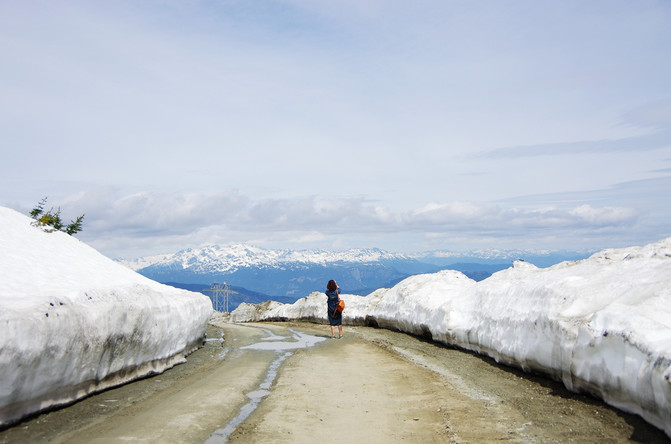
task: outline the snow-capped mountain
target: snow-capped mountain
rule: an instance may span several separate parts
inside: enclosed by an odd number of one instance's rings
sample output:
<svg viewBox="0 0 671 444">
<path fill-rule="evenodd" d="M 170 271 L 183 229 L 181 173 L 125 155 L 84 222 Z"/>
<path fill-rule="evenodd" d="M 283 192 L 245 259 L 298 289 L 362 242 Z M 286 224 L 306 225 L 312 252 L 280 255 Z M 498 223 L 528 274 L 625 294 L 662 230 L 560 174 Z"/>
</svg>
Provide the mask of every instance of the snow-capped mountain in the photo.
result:
<svg viewBox="0 0 671 444">
<path fill-rule="evenodd" d="M 207 246 L 202 248 L 182 250 L 174 254 L 159 255 L 130 260 L 120 260 L 120 262 L 132 269 L 139 270 L 152 266 L 156 266 L 189 269 L 195 272 L 204 273 L 234 272 L 241 268 L 280 268 L 288 266 L 301 266 L 324 265 L 335 263 L 361 263 L 376 262 L 386 260 L 413 260 L 408 256 L 388 252 L 378 249 L 352 249 L 341 252 L 334 252 L 322 250 L 270 250 L 243 244 L 238 244 L 230 246 L 222 247 L 217 245 Z"/>
<path fill-rule="evenodd" d="M 273 296 L 302 297 L 315 290 L 321 290 L 329 279 L 336 279 L 341 287 L 359 291 L 364 291 L 391 285 L 412 274 L 436 270 L 437 266 L 422 263 L 416 259 L 402 254 L 391 253 L 378 249 L 352 249 L 340 252 L 332 252 L 321 250 L 271 250 L 239 244 L 225 247 L 216 245 L 195 249 L 186 249 L 173 254 L 153 256 L 130 261 L 119 261 L 145 276 L 160 282 L 172 282 L 206 284 L 225 281 L 231 284 Z"/>
<path fill-rule="evenodd" d="M 402 254 L 388 252 L 377 248 L 365 249 L 350 249 L 345 251 L 264 249 L 244 244 L 229 246 L 210 246 L 186 249 L 173 254 L 159 255 L 121 262 L 145 276 L 160 282 L 175 282 L 187 284 L 209 284 L 213 282 L 223 282 L 272 296 L 286 296 L 300 298 L 316 290 L 322 290 L 328 280 L 335 279 L 343 289 L 360 294 L 382 287 L 388 287 L 411 275 L 434 272 L 447 268 L 457 269 L 475 280 L 482 280 L 496 271 L 509 267 L 513 259 L 524 258 L 541 266 L 554 264 L 568 258 L 575 259 L 587 257 L 566 253 L 560 255 L 543 252 L 486 250 L 466 253 L 457 253 L 437 251 L 419 254 Z"/>
</svg>

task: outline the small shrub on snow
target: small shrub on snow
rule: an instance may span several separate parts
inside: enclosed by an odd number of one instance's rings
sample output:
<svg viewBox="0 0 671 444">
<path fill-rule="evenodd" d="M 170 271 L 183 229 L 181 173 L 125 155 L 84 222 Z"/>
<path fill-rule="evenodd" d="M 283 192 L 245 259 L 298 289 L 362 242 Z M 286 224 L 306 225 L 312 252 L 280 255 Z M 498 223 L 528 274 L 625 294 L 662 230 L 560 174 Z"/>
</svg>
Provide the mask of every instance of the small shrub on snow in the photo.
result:
<svg viewBox="0 0 671 444">
<path fill-rule="evenodd" d="M 84 213 L 69 224 L 64 226 L 60 216 L 60 207 L 55 212 L 53 208 L 44 213 L 44 206 L 48 198 L 44 197 L 29 214 L 35 220 L 34 225 L 42 227 L 52 227 L 50 228 L 45 228 L 46 232 L 62 231 L 70 235 L 72 235 L 81 231 L 84 217 Z"/>
</svg>

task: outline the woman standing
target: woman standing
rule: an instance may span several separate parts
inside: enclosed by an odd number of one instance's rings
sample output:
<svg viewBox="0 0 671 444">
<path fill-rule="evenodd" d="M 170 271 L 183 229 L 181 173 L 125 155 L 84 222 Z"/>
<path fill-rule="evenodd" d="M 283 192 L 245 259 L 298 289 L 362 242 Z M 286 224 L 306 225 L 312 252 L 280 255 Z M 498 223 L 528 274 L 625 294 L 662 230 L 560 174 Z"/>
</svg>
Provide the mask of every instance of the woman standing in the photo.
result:
<svg viewBox="0 0 671 444">
<path fill-rule="evenodd" d="M 340 300 L 339 293 L 339 288 L 335 280 L 330 280 L 327 284 L 327 289 L 325 293 L 327 296 L 327 305 L 328 317 L 331 330 L 332 338 L 335 338 L 334 326 L 338 326 L 339 335 L 339 339 L 342 338 L 342 315 L 340 312 L 336 312 L 336 308 Z"/>
</svg>

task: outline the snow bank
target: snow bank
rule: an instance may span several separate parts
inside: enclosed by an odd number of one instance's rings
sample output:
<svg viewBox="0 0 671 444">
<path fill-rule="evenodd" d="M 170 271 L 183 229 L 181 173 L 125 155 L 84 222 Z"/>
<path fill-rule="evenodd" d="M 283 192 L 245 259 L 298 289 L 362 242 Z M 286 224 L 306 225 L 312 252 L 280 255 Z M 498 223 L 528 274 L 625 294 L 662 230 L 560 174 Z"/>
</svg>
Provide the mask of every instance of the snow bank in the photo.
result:
<svg viewBox="0 0 671 444">
<path fill-rule="evenodd" d="M 0 427 L 7 426 L 30 414 L 55 406 L 66 404 L 100 390 L 151 374 L 159 373 L 183 361 L 185 356 L 201 344 L 212 309 L 210 299 L 201 294 L 181 290 L 154 282 L 107 258 L 73 237 L 61 232 L 48 233 L 31 225 L 32 219 L 7 208 L 0 207 L 0 324 L 3 332 L 0 338 Z"/>
<path fill-rule="evenodd" d="M 541 372 L 563 381 L 567 389 L 592 393 L 614 406 L 639 415 L 671 436 L 671 238 L 647 246 L 606 250 L 582 261 L 565 262 L 543 270 L 521 260 L 481 282 L 475 282 L 458 272 L 448 270 L 433 274 L 412 276 L 390 289 L 379 290 L 367 296 L 341 295 L 347 304 L 343 323 L 374 325 L 430 337 L 437 341 L 482 353 L 498 361 L 530 371 Z M 245 321 L 248 313 L 254 313 L 254 320 L 290 319 L 326 321 L 326 295 L 317 292 L 290 305 L 275 304 L 261 308 L 242 307 L 232 313 L 233 321 Z"/>
</svg>

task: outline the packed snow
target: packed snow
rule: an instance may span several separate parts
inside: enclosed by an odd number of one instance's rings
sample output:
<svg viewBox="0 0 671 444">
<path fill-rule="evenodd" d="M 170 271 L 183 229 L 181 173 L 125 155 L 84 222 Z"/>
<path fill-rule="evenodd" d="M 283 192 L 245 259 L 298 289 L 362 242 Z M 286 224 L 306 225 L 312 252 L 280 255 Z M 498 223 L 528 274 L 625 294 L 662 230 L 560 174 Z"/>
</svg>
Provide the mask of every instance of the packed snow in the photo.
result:
<svg viewBox="0 0 671 444">
<path fill-rule="evenodd" d="M 34 225 L 32 219 L 7 208 L 0 207 L 0 324 L 2 328 L 0 339 L 0 427 L 9 425 L 31 414 L 56 406 L 70 403 L 97 391 L 164 370 L 184 361 L 184 357 L 203 343 L 207 323 L 212 313 L 210 298 L 201 294 L 178 289 L 154 282 L 107 258 L 77 239 L 62 232 L 48 232 Z"/>
<path fill-rule="evenodd" d="M 450 270 L 410 277 L 390 289 L 380 289 L 364 297 L 350 294 L 340 295 L 346 303 L 343 322 L 352 325 L 373 325 L 424 336 L 492 357 L 499 362 L 548 375 L 562 381 L 569 390 L 588 392 L 621 409 L 639 415 L 671 436 L 671 238 L 647 246 L 605 250 L 583 260 L 563 263 L 543 269 L 522 261 L 516 261 L 511 268 L 499 272 L 480 282 L 475 282 L 459 272 Z M 257 305 L 243 304 L 231 314 L 232 321 L 289 320 L 326 321 L 326 295 L 314 292 L 289 306 L 271 301 Z"/>
</svg>

